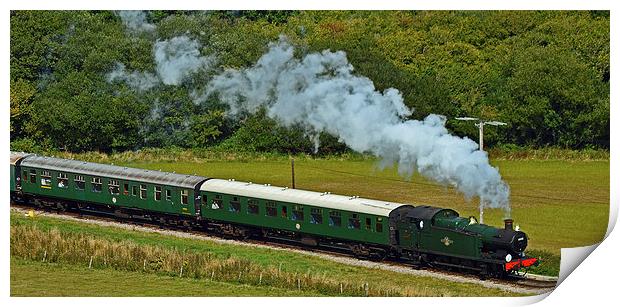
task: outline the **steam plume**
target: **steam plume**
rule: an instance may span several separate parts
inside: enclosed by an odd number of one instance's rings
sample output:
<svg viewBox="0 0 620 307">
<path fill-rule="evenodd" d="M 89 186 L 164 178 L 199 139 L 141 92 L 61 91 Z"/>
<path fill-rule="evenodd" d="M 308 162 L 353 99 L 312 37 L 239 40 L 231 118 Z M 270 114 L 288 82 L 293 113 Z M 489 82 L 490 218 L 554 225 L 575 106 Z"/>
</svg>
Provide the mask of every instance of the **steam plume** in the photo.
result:
<svg viewBox="0 0 620 307">
<path fill-rule="evenodd" d="M 193 40 L 186 36 L 179 36 L 166 40 L 156 42 L 153 49 L 154 57 L 157 66 L 156 70 L 163 83 L 169 85 L 178 85 L 189 75 L 203 69 L 207 69 L 214 61 L 213 57 L 209 56 L 201 56 L 199 49 L 201 46 L 197 40 Z"/>
<path fill-rule="evenodd" d="M 126 70 L 125 65 L 121 63 L 116 63 L 115 69 L 106 75 L 108 82 L 113 82 L 117 80 L 123 81 L 133 88 L 138 91 L 146 91 L 156 86 L 161 83 L 168 85 L 179 85 L 190 75 L 199 71 L 209 69 L 214 62 L 214 56 L 201 56 L 199 49 L 202 45 L 196 40 L 194 40 L 184 35 L 172 38 L 168 40 L 157 41 L 153 47 L 153 55 L 155 62 L 157 76 L 153 73 L 149 72 L 134 71 L 130 72 Z"/>
<path fill-rule="evenodd" d="M 156 26 L 147 22 L 146 18 L 146 14 L 144 11 L 128 10 L 126 11 L 119 11 L 118 14 L 120 17 L 127 30 L 128 31 L 134 33 L 147 32 L 151 32 L 155 30 Z"/>
<path fill-rule="evenodd" d="M 294 57 L 294 48 L 282 38 L 279 42 L 270 44 L 268 52 L 262 56 L 254 66 L 247 69 L 226 71 L 214 77 L 203 94 L 196 97 L 198 103 L 213 93 L 218 95 L 220 100 L 228 104 L 233 115 L 245 112 L 253 112 L 262 107 L 266 108 L 269 116 L 286 126 L 300 124 L 313 134 L 324 131 L 336 136 L 354 150 L 360 152 L 369 152 L 381 158 L 384 166 L 397 164 L 400 175 L 410 176 L 416 171 L 425 177 L 445 185 L 454 186 L 469 199 L 478 196 L 485 207 L 503 208 L 509 216 L 509 188 L 502 180 L 498 170 L 490 165 L 486 153 L 479 151 L 476 143 L 472 140 L 451 135 L 445 127 L 445 117 L 432 114 L 421 121 L 404 119 L 413 113 L 404 103 L 402 96 L 398 90 L 391 88 L 381 92 L 376 90 L 372 81 L 366 77 L 353 75 L 353 68 L 342 51 L 335 52 L 327 51 L 309 54 L 300 59 Z"/>
<path fill-rule="evenodd" d="M 134 89 L 141 92 L 146 91 L 159 84 L 159 80 L 158 77 L 151 73 L 138 71 L 128 72 L 125 67 L 125 65 L 121 63 L 117 63 L 114 70 L 107 74 L 107 78 L 108 82 L 113 82 L 119 80 L 124 82 Z"/>
</svg>

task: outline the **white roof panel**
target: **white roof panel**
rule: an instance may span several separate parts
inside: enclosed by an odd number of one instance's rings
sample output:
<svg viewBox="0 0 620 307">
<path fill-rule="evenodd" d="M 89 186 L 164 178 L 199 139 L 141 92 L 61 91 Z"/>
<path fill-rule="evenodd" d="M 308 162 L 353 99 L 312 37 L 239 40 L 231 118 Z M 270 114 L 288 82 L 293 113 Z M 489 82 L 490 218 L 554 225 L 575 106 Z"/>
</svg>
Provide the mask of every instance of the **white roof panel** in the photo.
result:
<svg viewBox="0 0 620 307">
<path fill-rule="evenodd" d="M 201 190 L 204 191 L 255 198 L 272 200 L 297 204 L 308 205 L 340 210 L 356 212 L 387 217 L 392 210 L 407 204 L 389 202 L 324 193 L 259 184 L 244 182 L 215 179 L 210 179 L 201 184 Z"/>
</svg>

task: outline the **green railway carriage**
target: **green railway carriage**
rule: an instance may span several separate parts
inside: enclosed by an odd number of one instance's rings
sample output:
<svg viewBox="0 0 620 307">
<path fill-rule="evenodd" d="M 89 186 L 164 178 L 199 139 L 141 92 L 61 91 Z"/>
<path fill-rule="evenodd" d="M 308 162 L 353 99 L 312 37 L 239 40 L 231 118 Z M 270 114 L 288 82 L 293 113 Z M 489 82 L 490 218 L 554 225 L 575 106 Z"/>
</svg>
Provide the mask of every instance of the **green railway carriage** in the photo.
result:
<svg viewBox="0 0 620 307">
<path fill-rule="evenodd" d="M 230 180 L 210 179 L 202 184 L 201 188 L 202 210 L 203 218 L 213 219 L 256 226 L 264 226 L 275 229 L 293 232 L 302 234 L 309 243 L 313 243 L 313 237 L 323 237 L 351 241 L 355 241 L 387 246 L 390 242 L 390 232 L 388 226 L 389 213 L 394 209 L 403 206 L 411 206 L 403 204 L 323 193 Z"/>
<path fill-rule="evenodd" d="M 192 216 L 199 216 L 200 212 L 196 210 L 195 205 L 197 193 L 196 188 L 207 178 L 203 177 L 140 169 L 32 155 L 23 159 L 20 165 L 22 188 L 22 193 L 41 196 L 45 197 L 47 202 L 54 202 L 54 200 L 70 200 L 78 203 L 106 205 L 111 208 L 126 208 L 170 214 Z"/>
<path fill-rule="evenodd" d="M 30 155 L 30 154 L 22 152 L 11 152 L 10 155 L 10 192 L 12 193 L 18 191 L 21 187 L 21 179 L 19 175 L 20 171 L 20 163 L 22 159 Z"/>
</svg>

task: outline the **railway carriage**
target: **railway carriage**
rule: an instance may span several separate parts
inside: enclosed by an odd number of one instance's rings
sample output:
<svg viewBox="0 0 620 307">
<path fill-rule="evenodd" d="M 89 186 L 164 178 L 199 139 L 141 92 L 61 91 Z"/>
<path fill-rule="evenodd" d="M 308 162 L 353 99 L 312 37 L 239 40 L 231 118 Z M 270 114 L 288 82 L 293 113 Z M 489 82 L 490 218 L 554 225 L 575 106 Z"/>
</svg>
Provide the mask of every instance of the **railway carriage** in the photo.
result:
<svg viewBox="0 0 620 307">
<path fill-rule="evenodd" d="M 203 230 L 241 238 L 273 239 L 291 241 L 309 246 L 344 250 L 360 257 L 379 259 L 387 257 L 401 259 L 412 263 L 453 268 L 479 272 L 483 276 L 503 276 L 538 263 L 538 259 L 526 257 L 524 253 L 528 239 L 524 232 L 512 230 L 512 220 L 507 220 L 505 228 L 501 229 L 478 223 L 474 217 L 463 218 L 454 210 L 421 205 L 413 205 L 308 191 L 283 187 L 140 169 L 11 152 L 11 200 L 57 210 L 74 210 L 110 214 L 121 218 L 142 220 Z"/>
<path fill-rule="evenodd" d="M 196 188 L 208 178 L 203 177 L 109 165 L 34 155 L 29 155 L 20 161 L 19 168 L 21 180 L 19 187 L 22 196 L 36 205 L 64 210 L 69 206 L 74 206 L 84 210 L 102 210 L 124 217 L 140 217 L 178 223 L 170 217 L 174 216 L 184 223 L 196 224 L 194 217 L 200 216 L 199 207 L 195 206 L 199 193 Z"/>
<path fill-rule="evenodd" d="M 11 152 L 10 155 L 10 192 L 12 196 L 18 194 L 14 193 L 17 192 L 19 187 L 21 183 L 21 177 L 19 176 L 20 172 L 20 163 L 22 159 L 29 155 L 29 154 L 21 152 Z"/>
<path fill-rule="evenodd" d="M 299 241 L 311 246 L 322 245 L 351 249 L 358 255 L 374 257 L 383 257 L 389 252 L 390 234 L 388 227 L 389 212 L 401 206 L 410 206 L 405 204 L 385 202 L 374 200 L 301 190 L 247 182 L 240 182 L 232 180 L 210 179 L 202 184 L 201 189 L 203 204 L 201 211 L 205 219 L 234 223 L 242 226 L 243 231 L 260 230 L 262 235 Z"/>
</svg>

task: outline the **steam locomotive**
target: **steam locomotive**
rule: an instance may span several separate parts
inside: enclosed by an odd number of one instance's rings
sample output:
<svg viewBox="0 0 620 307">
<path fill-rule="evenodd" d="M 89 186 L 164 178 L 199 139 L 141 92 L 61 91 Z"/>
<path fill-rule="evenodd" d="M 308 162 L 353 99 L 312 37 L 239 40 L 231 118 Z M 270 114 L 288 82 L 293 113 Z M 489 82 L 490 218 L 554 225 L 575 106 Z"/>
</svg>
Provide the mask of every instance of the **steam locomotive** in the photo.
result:
<svg viewBox="0 0 620 307">
<path fill-rule="evenodd" d="M 199 230 L 240 239 L 277 240 L 311 248 L 336 250 L 346 252 L 361 258 L 374 259 L 390 258 L 421 266 L 438 267 L 477 273 L 482 277 L 505 277 L 539 263 L 538 259 L 525 256 L 528 238 L 524 232 L 512 229 L 512 220 L 505 220 L 505 227 L 501 229 L 478 223 L 475 217 L 462 218 L 455 210 L 424 205 L 412 205 L 331 194 L 260 184 L 78 161 L 11 151 L 10 164 L 11 175 L 10 188 L 12 201 L 55 210 L 76 210 L 110 215 L 124 219 L 132 219 Z"/>
</svg>

